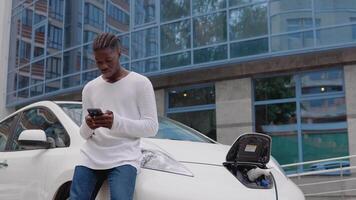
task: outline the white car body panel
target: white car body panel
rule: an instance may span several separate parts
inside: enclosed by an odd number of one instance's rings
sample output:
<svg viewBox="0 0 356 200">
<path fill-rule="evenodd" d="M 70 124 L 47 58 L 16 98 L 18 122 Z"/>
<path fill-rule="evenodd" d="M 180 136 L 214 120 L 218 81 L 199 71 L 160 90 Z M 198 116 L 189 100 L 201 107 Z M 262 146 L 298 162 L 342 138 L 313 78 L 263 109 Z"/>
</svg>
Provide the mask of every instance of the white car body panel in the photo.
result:
<svg viewBox="0 0 356 200">
<path fill-rule="evenodd" d="M 221 199 L 225 199 L 272 200 L 276 199 L 276 194 L 275 187 L 268 189 L 252 189 L 248 188 L 241 183 L 222 165 L 225 160 L 226 155 L 230 147 L 226 145 L 194 142 L 143 138 L 141 144 L 142 148 L 147 149 L 157 149 L 165 152 L 173 158 L 180 162 L 192 172 L 194 176 L 192 177 L 154 170 L 146 169 L 142 169 L 137 178 L 134 200 L 197 200 L 202 199 L 206 200 Z M 7 160 L 9 166 L 6 168 L 0 168 L 0 199 L 9 200 L 48 200 L 53 199 L 61 186 L 66 183 L 72 180 L 75 165 L 79 162 L 80 147 L 85 141 L 79 136 L 79 128 L 64 112 L 59 106 L 52 102 L 46 101 L 33 104 L 20 110 L 19 112 L 28 108 L 39 106 L 43 106 L 51 109 L 56 115 L 67 131 L 71 139 L 70 147 L 62 148 L 36 150 L 13 152 L 0 152 L 0 162 Z M 271 161 L 266 165 L 271 169 L 277 183 L 279 199 L 300 200 L 304 200 L 303 192 L 278 169 L 277 164 Z M 108 199 L 108 188 L 106 182 L 98 195 L 97 199 Z"/>
</svg>

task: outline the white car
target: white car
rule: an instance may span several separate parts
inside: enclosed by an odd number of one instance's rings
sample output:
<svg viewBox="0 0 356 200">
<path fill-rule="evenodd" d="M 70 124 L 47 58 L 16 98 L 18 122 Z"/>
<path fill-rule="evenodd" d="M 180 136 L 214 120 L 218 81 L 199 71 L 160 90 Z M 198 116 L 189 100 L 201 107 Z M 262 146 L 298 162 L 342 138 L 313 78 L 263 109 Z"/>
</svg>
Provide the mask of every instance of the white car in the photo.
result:
<svg viewBox="0 0 356 200">
<path fill-rule="evenodd" d="M 143 155 L 141 172 L 138 174 L 134 196 L 134 200 L 268 200 L 301 200 L 305 199 L 303 193 L 291 180 L 286 177 L 276 161 L 270 158 L 270 141 L 262 141 L 267 138 L 257 134 L 248 134 L 241 137 L 231 146 L 219 144 L 200 133 L 181 124 L 165 118 L 159 118 L 159 133 L 153 138 L 143 138 L 141 142 Z M 78 160 L 80 148 L 84 141 L 79 134 L 79 128 L 81 121 L 81 103 L 75 102 L 60 102 L 42 101 L 25 107 L 12 114 L 0 122 L 0 200 L 7 200 L 57 200 L 68 199 L 69 191 L 74 168 Z M 247 173 L 256 166 L 267 169 L 271 172 L 257 177 L 255 181 L 250 181 Z M 96 199 L 108 199 L 107 185 L 105 183 Z"/>
</svg>

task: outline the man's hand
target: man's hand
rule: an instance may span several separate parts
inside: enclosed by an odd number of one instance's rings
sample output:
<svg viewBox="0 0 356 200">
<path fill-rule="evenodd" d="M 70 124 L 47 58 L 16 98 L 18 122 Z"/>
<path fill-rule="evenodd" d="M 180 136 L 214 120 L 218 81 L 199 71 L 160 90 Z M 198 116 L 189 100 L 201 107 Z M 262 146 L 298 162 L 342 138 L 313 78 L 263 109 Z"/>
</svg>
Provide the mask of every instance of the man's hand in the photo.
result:
<svg viewBox="0 0 356 200">
<path fill-rule="evenodd" d="M 93 130 L 98 129 L 96 128 L 102 127 L 106 128 L 111 129 L 111 128 L 113 124 L 113 112 L 109 111 L 106 111 L 103 115 L 99 116 L 96 116 L 92 117 L 88 115 L 86 117 L 86 122 L 89 127 Z"/>
</svg>

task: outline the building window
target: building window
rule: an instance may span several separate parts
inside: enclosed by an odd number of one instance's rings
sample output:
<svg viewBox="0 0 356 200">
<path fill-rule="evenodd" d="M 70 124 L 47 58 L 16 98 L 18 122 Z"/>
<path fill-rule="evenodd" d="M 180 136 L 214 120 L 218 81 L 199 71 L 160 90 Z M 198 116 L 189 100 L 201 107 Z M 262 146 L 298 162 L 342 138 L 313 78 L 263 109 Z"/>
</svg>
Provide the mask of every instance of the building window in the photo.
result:
<svg viewBox="0 0 356 200">
<path fill-rule="evenodd" d="M 139 25 L 148 23 L 154 21 L 155 21 L 156 15 L 155 16 L 156 11 L 155 0 L 135 0 L 134 3 L 134 19 L 135 25 Z"/>
<path fill-rule="evenodd" d="M 48 30 L 48 46 L 49 48 L 60 49 L 62 48 L 62 29 L 58 27 L 54 26 L 50 24 L 49 23 Z"/>
<path fill-rule="evenodd" d="M 352 27 L 352 39 L 355 40 L 356 40 L 356 24 L 353 24 Z M 351 17 L 350 20 L 352 23 L 356 23 L 356 17 Z"/>
<path fill-rule="evenodd" d="M 130 23 L 130 16 L 125 12 L 119 8 L 115 6 L 109 2 L 108 5 L 107 10 L 107 14 L 110 18 L 111 17 L 122 25 L 126 26 L 124 27 L 117 27 L 119 28 L 126 31 L 126 30 Z"/>
<path fill-rule="evenodd" d="M 104 22 L 104 12 L 99 8 L 89 3 L 85 3 L 85 14 L 84 23 L 87 24 L 91 25 L 101 30 L 103 30 Z"/>
<path fill-rule="evenodd" d="M 62 69 L 61 64 L 62 60 L 61 57 L 49 57 L 47 60 L 46 74 L 46 78 L 47 80 L 57 78 L 62 75 L 61 74 Z"/>
<path fill-rule="evenodd" d="M 170 89 L 167 93 L 167 109 L 166 116 L 180 122 L 197 130 L 206 135 L 212 139 L 216 140 L 216 123 L 215 100 L 215 87 L 212 85 L 206 85 L 204 86 L 195 86 L 184 88 L 176 88 Z"/>
<path fill-rule="evenodd" d="M 63 19 L 63 12 L 64 12 L 63 8 L 64 0 L 49 0 L 49 17 L 62 21 Z"/>
<path fill-rule="evenodd" d="M 301 162 L 348 155 L 348 138 L 346 116 L 346 108 L 342 69 L 329 69 L 327 70 L 306 72 L 290 75 L 254 79 L 254 86 L 255 130 L 269 135 L 273 138 L 272 155 L 282 164 Z M 310 166 L 304 166 L 305 171 Z"/>
</svg>

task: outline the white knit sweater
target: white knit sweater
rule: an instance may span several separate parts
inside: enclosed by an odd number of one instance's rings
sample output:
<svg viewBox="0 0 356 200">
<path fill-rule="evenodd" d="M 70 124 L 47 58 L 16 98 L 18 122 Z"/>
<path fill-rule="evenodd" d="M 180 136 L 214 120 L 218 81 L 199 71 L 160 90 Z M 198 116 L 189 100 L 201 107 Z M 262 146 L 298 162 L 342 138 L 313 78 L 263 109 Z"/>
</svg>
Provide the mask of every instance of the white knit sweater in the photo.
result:
<svg viewBox="0 0 356 200">
<path fill-rule="evenodd" d="M 154 91 L 151 82 L 146 77 L 134 72 L 130 72 L 127 76 L 114 83 L 110 83 L 106 81 L 100 76 L 86 84 L 82 92 L 83 112 L 83 122 L 80 128 L 80 134 L 86 141 L 81 149 L 81 160 L 80 165 L 86 166 L 92 169 L 108 169 L 127 164 L 134 166 L 139 171 L 141 156 L 140 141 L 140 137 L 146 137 L 153 136 L 157 133 L 158 127 L 158 123 L 156 105 Z M 89 128 L 85 121 L 85 117 L 88 113 L 87 108 L 99 108 L 104 112 L 108 110 L 112 111 L 114 116 L 114 121 L 111 129 L 104 128 L 100 128 L 93 130 Z"/>
</svg>

